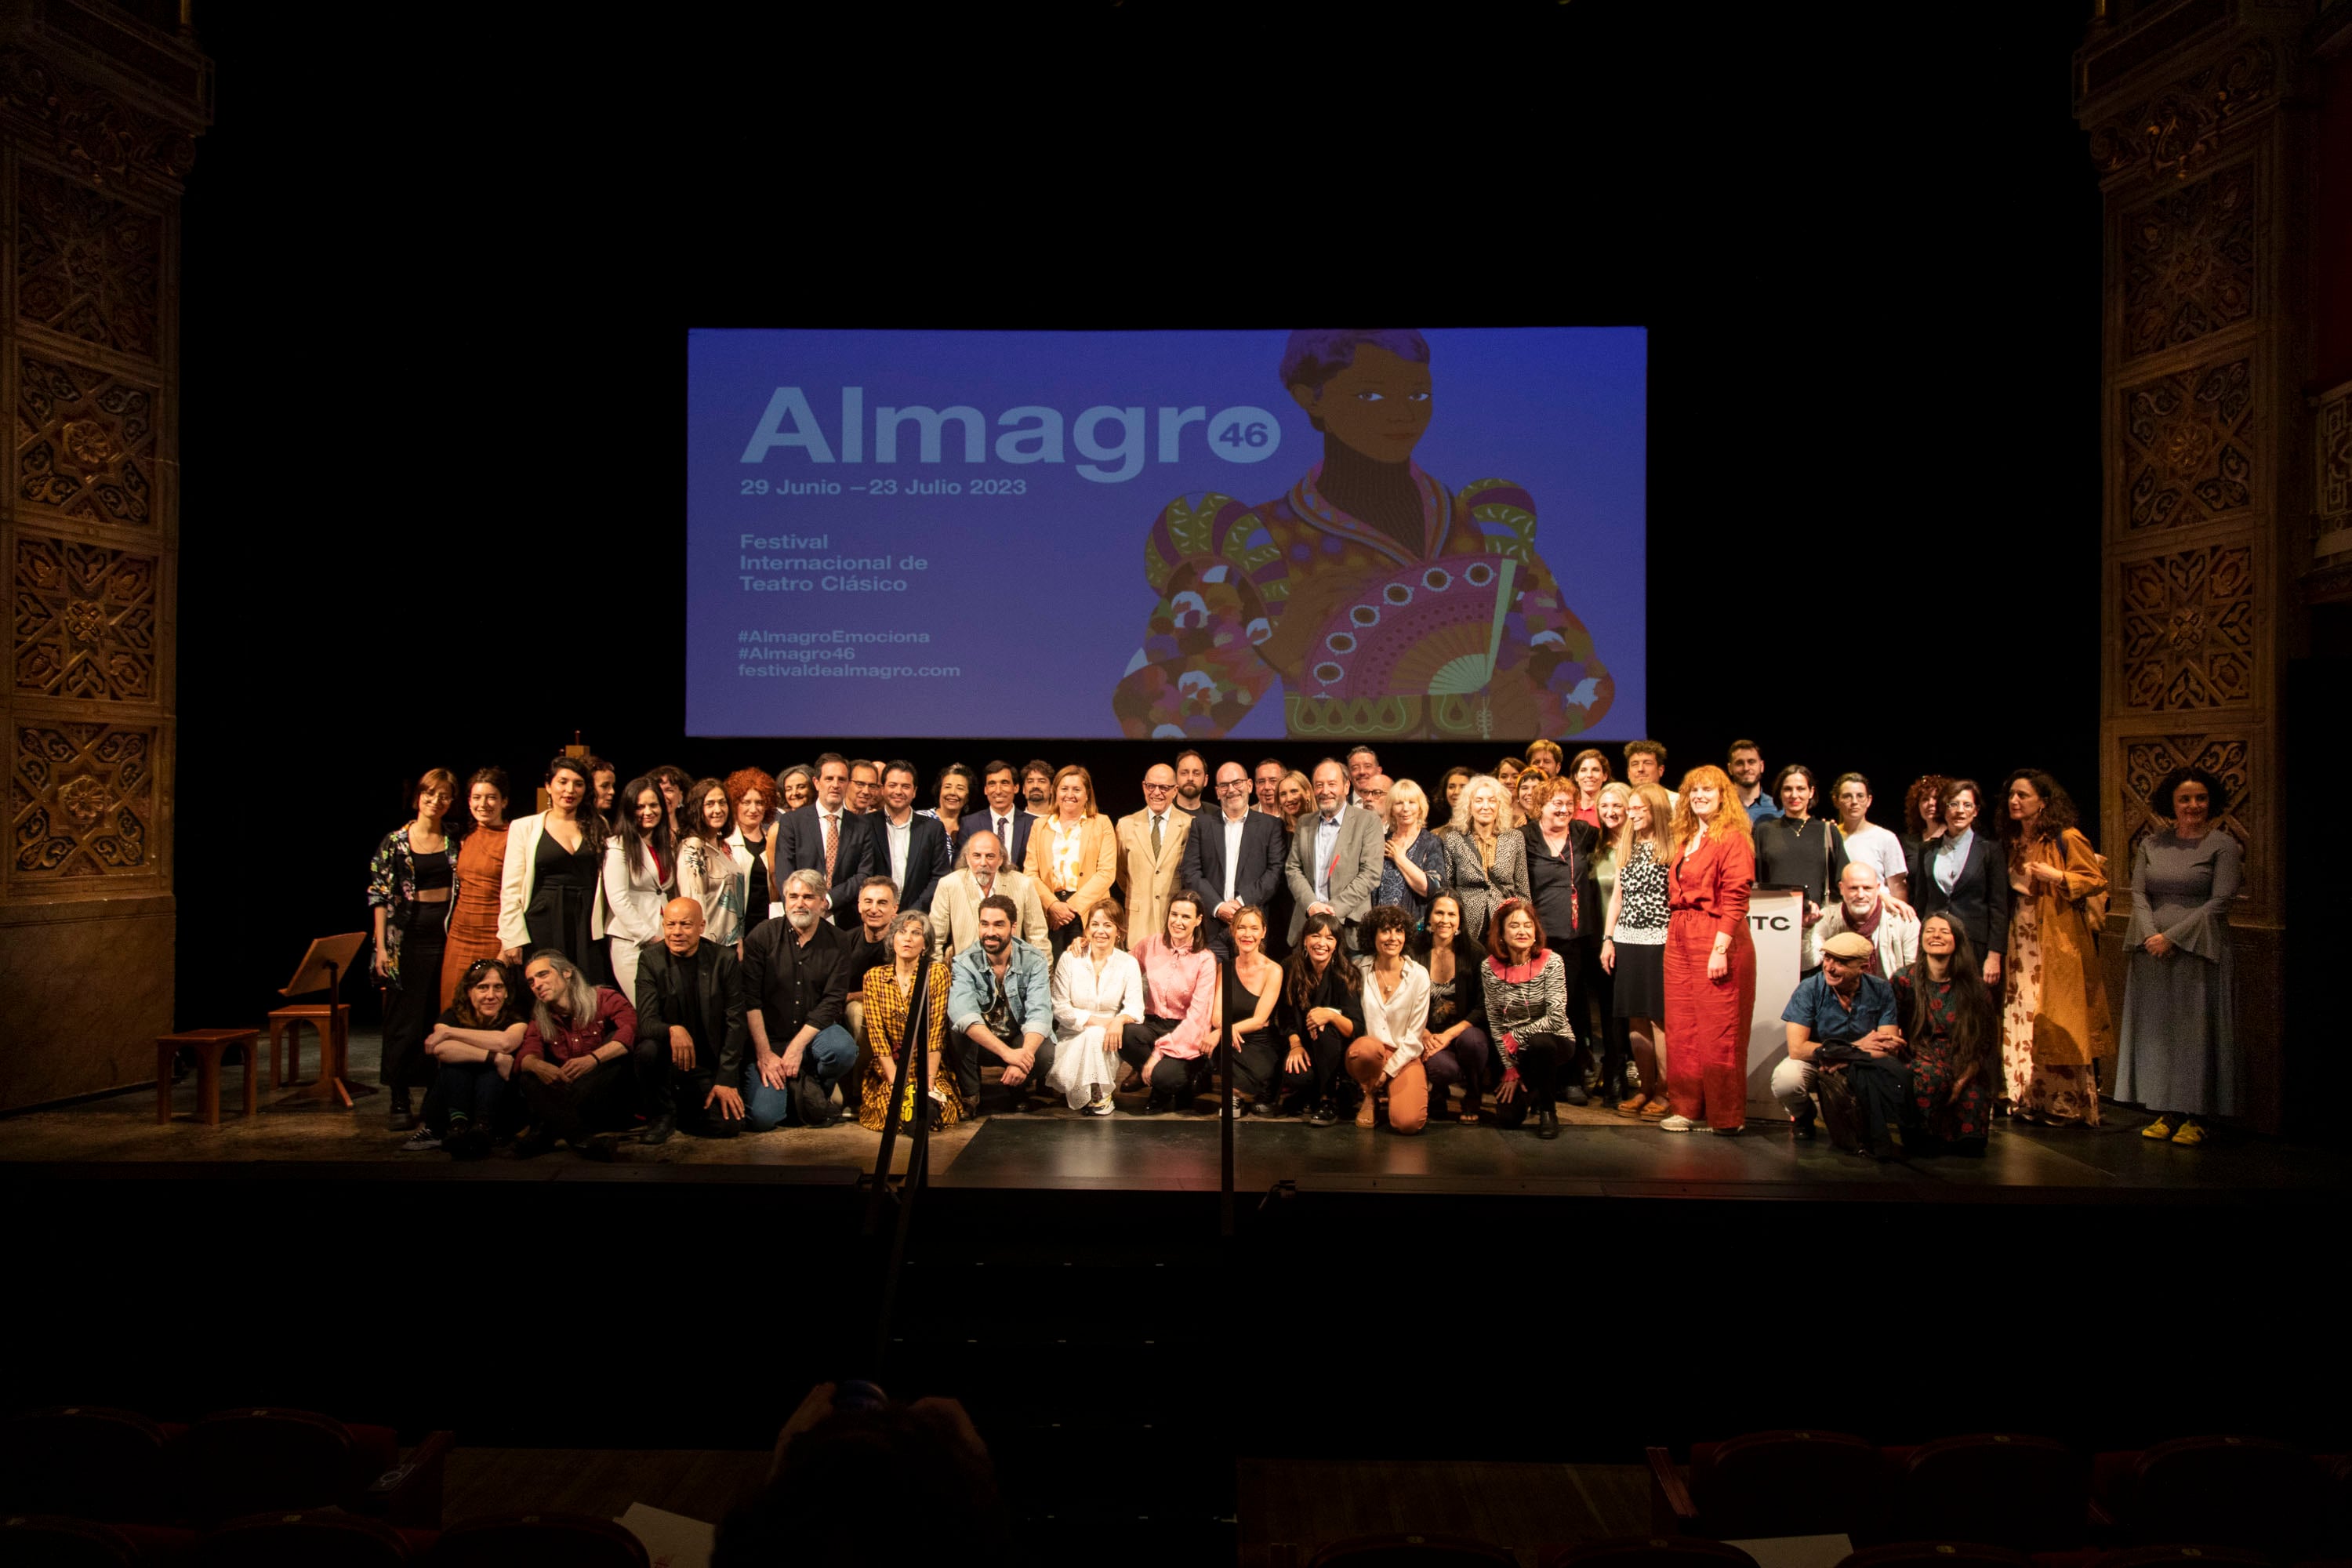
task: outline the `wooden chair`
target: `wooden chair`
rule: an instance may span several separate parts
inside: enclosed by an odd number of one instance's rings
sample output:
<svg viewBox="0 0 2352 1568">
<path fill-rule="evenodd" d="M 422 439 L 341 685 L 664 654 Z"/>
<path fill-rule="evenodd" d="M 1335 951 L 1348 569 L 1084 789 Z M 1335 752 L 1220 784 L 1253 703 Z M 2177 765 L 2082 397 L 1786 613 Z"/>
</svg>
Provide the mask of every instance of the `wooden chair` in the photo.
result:
<svg viewBox="0 0 2352 1568">
<path fill-rule="evenodd" d="M 250 1119 L 257 1114 L 258 1071 L 257 1063 L 258 1030 L 200 1029 L 160 1036 L 157 1039 L 157 1121 L 167 1125 L 173 1119 L 173 1067 L 180 1049 L 193 1049 L 198 1059 L 198 1113 L 206 1127 L 219 1126 L 219 1082 L 224 1053 L 231 1047 L 241 1046 L 244 1050 L 244 1114 Z"/>
<path fill-rule="evenodd" d="M 356 1094 L 374 1093 L 373 1088 L 348 1083 L 349 1005 L 337 1000 L 341 984 L 368 935 L 362 931 L 313 940 L 287 986 L 279 992 L 289 1003 L 268 1014 L 273 1088 L 293 1085 L 299 1072 L 299 1031 L 306 1022 L 317 1031 L 320 1042 L 319 1076 L 310 1084 L 298 1086 L 292 1099 L 335 1100 L 349 1109 Z M 298 1004 L 289 999 L 324 991 L 325 1001 Z M 286 1045 L 286 1064 L 280 1072 L 281 1032 Z"/>
</svg>

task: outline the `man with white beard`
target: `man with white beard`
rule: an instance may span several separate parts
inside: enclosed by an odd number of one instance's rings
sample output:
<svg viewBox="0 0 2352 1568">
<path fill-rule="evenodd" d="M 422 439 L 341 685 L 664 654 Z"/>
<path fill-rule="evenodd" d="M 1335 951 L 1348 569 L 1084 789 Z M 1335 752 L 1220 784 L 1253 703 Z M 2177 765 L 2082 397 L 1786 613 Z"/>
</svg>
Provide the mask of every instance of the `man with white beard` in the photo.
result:
<svg viewBox="0 0 2352 1568">
<path fill-rule="evenodd" d="M 761 924 L 744 942 L 742 963 L 747 1024 L 755 1058 L 745 1067 L 742 1089 L 747 1131 L 766 1132 L 792 1120 L 807 1128 L 834 1122 L 833 1089 L 856 1066 L 858 1052 L 845 1020 L 854 937 L 822 918 L 828 905 L 828 885 L 823 871 L 803 868 L 783 881 L 784 919 Z"/>
</svg>

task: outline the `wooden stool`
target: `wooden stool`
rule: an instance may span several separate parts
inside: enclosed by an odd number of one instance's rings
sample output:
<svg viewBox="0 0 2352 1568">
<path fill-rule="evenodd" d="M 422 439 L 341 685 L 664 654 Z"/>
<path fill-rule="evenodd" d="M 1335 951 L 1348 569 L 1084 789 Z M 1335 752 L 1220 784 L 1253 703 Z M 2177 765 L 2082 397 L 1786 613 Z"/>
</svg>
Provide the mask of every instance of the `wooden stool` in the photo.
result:
<svg viewBox="0 0 2352 1568">
<path fill-rule="evenodd" d="M 233 1045 L 244 1047 L 244 1114 L 249 1119 L 257 1115 L 257 1029 L 197 1029 L 157 1037 L 158 1123 L 169 1124 L 173 1117 L 173 1064 L 180 1048 L 194 1049 L 199 1059 L 198 1108 L 205 1125 L 216 1128 L 220 1122 L 219 1089 L 223 1053 Z"/>
<path fill-rule="evenodd" d="M 289 1005 L 272 1011 L 267 1016 L 270 1043 L 270 1079 L 273 1089 L 286 1086 L 299 1079 L 300 1029 L 309 1023 L 320 1038 L 320 1068 L 318 1080 L 311 1091 L 316 1098 L 328 1098 L 345 1073 L 349 1036 L 349 1005 L 319 1003 Z M 285 1063 L 281 1071 L 281 1040 Z"/>
</svg>

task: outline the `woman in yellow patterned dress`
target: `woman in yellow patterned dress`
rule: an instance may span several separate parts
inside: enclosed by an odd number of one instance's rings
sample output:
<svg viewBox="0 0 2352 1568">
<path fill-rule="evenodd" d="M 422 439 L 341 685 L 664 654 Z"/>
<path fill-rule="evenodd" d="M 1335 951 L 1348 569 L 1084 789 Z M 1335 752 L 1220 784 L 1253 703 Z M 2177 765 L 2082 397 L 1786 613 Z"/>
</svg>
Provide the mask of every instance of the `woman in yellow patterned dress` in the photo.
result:
<svg viewBox="0 0 2352 1568">
<path fill-rule="evenodd" d="M 1113 694 L 1115 714 L 1129 737 L 1202 740 L 1227 735 L 1279 679 L 1286 733 L 1294 737 L 1558 737 L 1584 731 L 1610 709 L 1614 684 L 1535 545 L 1535 499 L 1516 484 L 1490 477 L 1454 492 L 1411 461 L 1433 416 L 1428 342 L 1415 329 L 1322 329 L 1292 332 L 1278 373 L 1286 390 L 1324 439 L 1322 459 L 1284 494 L 1253 508 L 1223 494 L 1177 499 L 1160 513 L 1146 543 L 1147 578 L 1159 597 L 1139 648 Z"/>
<path fill-rule="evenodd" d="M 894 963 L 871 968 L 864 977 L 864 1010 L 870 1053 L 862 1091 L 859 1123 L 869 1131 L 882 1131 L 891 1087 L 905 1049 L 909 1004 L 919 973 L 928 963 L 922 1037 L 927 1044 L 928 1102 L 932 1128 L 953 1125 L 965 1117 L 952 1074 L 940 1073 L 940 1047 L 946 1037 L 946 1007 L 952 975 L 947 963 L 926 959 L 929 942 L 929 916 L 911 910 L 896 917 L 889 929 L 888 941 Z M 911 1110 L 913 1085 L 910 1074 L 907 1089 L 908 1110 Z M 912 1119 L 902 1110 L 902 1125 Z"/>
</svg>

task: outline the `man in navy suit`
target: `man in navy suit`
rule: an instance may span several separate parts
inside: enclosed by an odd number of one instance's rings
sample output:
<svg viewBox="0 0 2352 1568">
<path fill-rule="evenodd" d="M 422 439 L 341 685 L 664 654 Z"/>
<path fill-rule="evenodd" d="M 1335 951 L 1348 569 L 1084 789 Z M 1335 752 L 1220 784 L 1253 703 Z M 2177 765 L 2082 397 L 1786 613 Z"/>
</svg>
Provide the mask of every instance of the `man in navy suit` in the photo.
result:
<svg viewBox="0 0 2352 1568">
<path fill-rule="evenodd" d="M 1004 867 L 1015 870 L 1024 870 L 1032 826 L 1037 819 L 1025 809 L 1022 797 L 1020 770 L 1010 762 L 992 760 L 983 771 L 982 786 L 987 809 L 966 813 L 961 820 L 960 837 L 982 829 L 996 835 L 1002 844 Z"/>
<path fill-rule="evenodd" d="M 776 874 L 780 882 L 793 869 L 814 869 L 828 880 L 828 907 L 835 925 L 845 929 L 858 924 L 856 899 L 866 876 L 887 873 L 887 866 L 876 864 L 872 826 L 877 817 L 860 816 L 847 809 L 851 769 L 845 757 L 829 752 L 817 758 L 814 796 L 810 803 L 781 818 L 776 852 Z"/>
<path fill-rule="evenodd" d="M 1213 816 L 1204 812 L 1195 818 L 1185 847 L 1179 884 L 1196 893 L 1208 912 L 1206 943 L 1222 960 L 1232 957 L 1231 918 L 1243 903 L 1265 910 L 1283 883 L 1286 847 L 1281 820 L 1252 810 L 1252 786 L 1249 773 L 1238 763 L 1227 762 L 1217 769 L 1214 787 L 1220 813 Z M 1271 916 L 1265 923 L 1272 936 Z"/>
<path fill-rule="evenodd" d="M 917 773 L 911 762 L 892 759 L 883 769 L 880 808 L 866 820 L 878 862 L 874 874 L 889 878 L 898 890 L 898 910 L 929 912 L 934 889 L 951 870 L 945 828 L 935 817 L 917 816 L 911 806 L 917 792 Z"/>
</svg>

